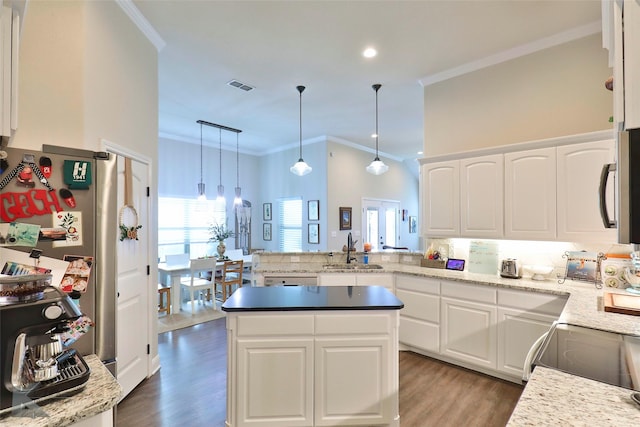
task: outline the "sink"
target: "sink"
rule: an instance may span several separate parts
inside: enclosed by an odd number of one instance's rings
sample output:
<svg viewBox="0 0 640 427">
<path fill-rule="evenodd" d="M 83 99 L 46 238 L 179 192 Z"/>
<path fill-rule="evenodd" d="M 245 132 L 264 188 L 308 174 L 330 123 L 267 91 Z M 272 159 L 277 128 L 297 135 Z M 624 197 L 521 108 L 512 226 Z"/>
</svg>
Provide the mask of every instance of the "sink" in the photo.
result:
<svg viewBox="0 0 640 427">
<path fill-rule="evenodd" d="M 377 264 L 361 264 L 354 263 L 350 264 L 327 264 L 323 265 L 323 269 L 328 270 L 371 270 L 382 269 L 384 266 Z"/>
</svg>

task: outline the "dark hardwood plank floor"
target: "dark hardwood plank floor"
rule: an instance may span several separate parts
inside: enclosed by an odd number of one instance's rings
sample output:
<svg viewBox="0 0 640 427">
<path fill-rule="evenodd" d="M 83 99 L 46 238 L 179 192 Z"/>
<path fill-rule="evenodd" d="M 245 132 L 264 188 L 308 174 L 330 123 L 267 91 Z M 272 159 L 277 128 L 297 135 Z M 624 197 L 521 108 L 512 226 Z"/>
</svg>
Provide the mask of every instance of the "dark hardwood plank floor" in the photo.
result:
<svg viewBox="0 0 640 427">
<path fill-rule="evenodd" d="M 118 405 L 116 427 L 145 426 L 223 427 L 226 413 L 226 339 L 225 318 L 183 329 L 159 334 L 158 347 L 162 368 L 154 376 L 144 381 Z M 522 391 L 521 386 L 496 379 L 410 352 L 400 352 L 400 418 L 402 427 L 455 426 L 467 426 L 500 427 L 505 425 Z"/>
</svg>

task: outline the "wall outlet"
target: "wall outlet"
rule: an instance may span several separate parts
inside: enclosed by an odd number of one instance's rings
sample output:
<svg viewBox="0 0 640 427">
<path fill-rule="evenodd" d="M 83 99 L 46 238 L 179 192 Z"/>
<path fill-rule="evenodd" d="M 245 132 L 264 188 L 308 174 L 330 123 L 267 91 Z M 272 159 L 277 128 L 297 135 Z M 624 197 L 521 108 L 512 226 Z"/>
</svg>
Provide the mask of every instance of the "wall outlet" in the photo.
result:
<svg viewBox="0 0 640 427">
<path fill-rule="evenodd" d="M 290 259 L 291 262 L 300 262 L 300 257 L 298 256 L 291 256 Z"/>
<path fill-rule="evenodd" d="M 389 262 L 390 260 L 390 256 L 388 255 L 382 255 L 381 257 L 381 261 L 384 262 Z"/>
</svg>

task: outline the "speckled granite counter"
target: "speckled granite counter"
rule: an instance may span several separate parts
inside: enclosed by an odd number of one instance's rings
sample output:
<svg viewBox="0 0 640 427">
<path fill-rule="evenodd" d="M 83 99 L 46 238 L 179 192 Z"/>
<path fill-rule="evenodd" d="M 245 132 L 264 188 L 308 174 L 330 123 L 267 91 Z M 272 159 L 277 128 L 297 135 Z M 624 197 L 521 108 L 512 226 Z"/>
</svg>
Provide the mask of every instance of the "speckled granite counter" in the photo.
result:
<svg viewBox="0 0 640 427">
<path fill-rule="evenodd" d="M 96 355 L 91 355 L 83 357 L 91 370 L 91 374 L 85 388 L 80 392 L 69 397 L 48 400 L 38 407 L 22 410 L 19 416 L 6 415 L 0 419 L 0 426 L 23 427 L 64 427 L 99 414 L 114 407 L 122 393 L 121 387 L 112 375 L 102 363 Z"/>
<path fill-rule="evenodd" d="M 640 425 L 640 408 L 631 401 L 629 390 L 575 376 L 558 371 L 538 367 L 534 371 L 508 424 L 512 427 L 521 426 L 593 425 L 604 426 Z M 495 275 L 488 275 L 429 268 L 399 263 L 381 263 L 385 268 L 377 270 L 324 270 L 321 264 L 284 263 L 265 265 L 255 271 L 270 274 L 348 272 L 363 274 L 396 273 L 505 288 L 516 289 L 569 296 L 559 320 L 576 325 L 625 334 L 640 336 L 640 317 L 607 312 L 603 308 L 602 297 L 605 291 L 623 293 L 624 290 L 606 288 L 598 289 L 591 283 L 568 280 L 561 284 L 557 280 L 535 281 L 528 279 L 508 279 Z"/>
</svg>

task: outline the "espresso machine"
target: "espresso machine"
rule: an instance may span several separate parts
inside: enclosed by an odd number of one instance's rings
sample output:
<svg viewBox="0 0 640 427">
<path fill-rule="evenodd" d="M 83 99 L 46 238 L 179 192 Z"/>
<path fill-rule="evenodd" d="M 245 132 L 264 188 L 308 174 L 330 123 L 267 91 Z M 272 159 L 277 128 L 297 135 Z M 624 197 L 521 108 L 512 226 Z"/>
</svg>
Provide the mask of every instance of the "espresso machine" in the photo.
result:
<svg viewBox="0 0 640 427">
<path fill-rule="evenodd" d="M 70 297 L 51 285 L 51 275 L 37 275 L 0 277 L 0 415 L 36 403 L 55 397 L 63 397 L 79 391 L 85 386 L 90 374 L 90 370 L 83 358 L 72 348 L 65 348 L 64 337 L 69 330 L 69 323 L 83 315 Z"/>
</svg>

